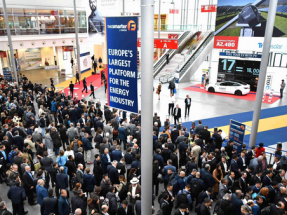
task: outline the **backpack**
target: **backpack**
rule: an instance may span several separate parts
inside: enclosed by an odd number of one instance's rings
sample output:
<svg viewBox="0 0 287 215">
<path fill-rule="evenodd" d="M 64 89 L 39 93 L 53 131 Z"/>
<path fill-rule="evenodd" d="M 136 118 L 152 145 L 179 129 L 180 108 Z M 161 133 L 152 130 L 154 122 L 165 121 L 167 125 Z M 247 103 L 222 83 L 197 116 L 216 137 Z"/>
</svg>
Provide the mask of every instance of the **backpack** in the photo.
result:
<svg viewBox="0 0 287 215">
<path fill-rule="evenodd" d="M 76 175 L 71 178 L 71 182 L 72 188 L 74 188 L 76 184 L 77 182 L 78 184 L 78 181 L 76 177 Z"/>
<path fill-rule="evenodd" d="M 220 201 L 219 205 L 217 204 L 215 205 L 214 212 L 218 215 L 224 215 L 224 212 L 221 207 L 222 201 L 223 200 L 218 200 Z"/>
<path fill-rule="evenodd" d="M 197 198 L 197 202 L 199 203 L 200 202 L 200 198 L 202 194 L 204 194 L 205 191 L 203 191 L 205 190 L 201 191 Z"/>
<path fill-rule="evenodd" d="M 253 193 L 252 195 L 252 199 L 255 199 L 257 197 L 258 193 Z"/>
<path fill-rule="evenodd" d="M 174 188 L 177 184 L 177 181 L 180 179 L 175 177 L 171 180 L 170 184 L 171 183 Z"/>
<path fill-rule="evenodd" d="M 192 180 L 191 187 L 190 191 L 193 196 L 197 196 L 200 191 L 200 181 L 198 180 Z"/>
<path fill-rule="evenodd" d="M 119 193 L 119 197 L 122 201 L 123 200 L 127 198 L 127 194 L 129 189 L 128 184 L 124 185 L 123 183 L 123 186 L 120 192 Z"/>
<path fill-rule="evenodd" d="M 162 198 L 162 196 L 164 193 L 168 193 L 166 191 L 162 191 L 160 195 L 158 197 L 158 202 L 160 206 L 160 202 Z"/>
<path fill-rule="evenodd" d="M 167 143 L 168 135 L 164 133 L 164 134 L 159 135 L 162 137 L 162 141 L 163 145 L 165 143 Z"/>
<path fill-rule="evenodd" d="M 268 206 L 264 208 L 261 210 L 261 215 L 270 215 L 270 207 L 272 206 Z"/>
<path fill-rule="evenodd" d="M 189 204 L 188 203 L 187 195 L 189 194 L 189 192 L 187 193 L 183 193 L 183 189 L 181 192 L 182 193 L 178 195 L 177 198 L 177 204 L 178 206 L 183 203 L 185 204 Z"/>
<path fill-rule="evenodd" d="M 16 153 L 12 150 L 8 155 L 8 159 L 10 163 L 14 163 L 14 157 Z"/>
<path fill-rule="evenodd" d="M 73 149 L 75 153 L 77 153 L 79 148 L 78 140 L 77 142 L 73 141 Z"/>
</svg>

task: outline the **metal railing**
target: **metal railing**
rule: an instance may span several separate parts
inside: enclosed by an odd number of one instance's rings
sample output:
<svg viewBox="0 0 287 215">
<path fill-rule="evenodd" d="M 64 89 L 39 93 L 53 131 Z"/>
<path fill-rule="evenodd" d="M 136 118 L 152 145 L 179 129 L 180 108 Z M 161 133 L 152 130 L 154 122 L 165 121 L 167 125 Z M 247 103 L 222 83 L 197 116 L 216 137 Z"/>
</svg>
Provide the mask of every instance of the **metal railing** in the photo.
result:
<svg viewBox="0 0 287 215">
<path fill-rule="evenodd" d="M 161 24 L 161 31 L 182 31 L 193 30 L 206 31 L 210 29 L 214 30 L 215 29 L 215 25 L 169 25 Z M 158 31 L 158 26 L 156 23 L 154 26 L 154 31 Z"/>
<path fill-rule="evenodd" d="M 161 76 L 158 80 L 162 83 L 166 83 L 173 79 L 175 74 L 179 69 L 180 73 L 180 77 L 182 76 L 189 67 L 195 60 L 197 57 L 202 51 L 213 37 L 214 34 L 213 31 L 207 31 L 203 36 L 202 34 L 197 42 L 197 43 L 190 47 L 184 56 L 184 58 L 172 72 L 166 75 Z"/>
</svg>

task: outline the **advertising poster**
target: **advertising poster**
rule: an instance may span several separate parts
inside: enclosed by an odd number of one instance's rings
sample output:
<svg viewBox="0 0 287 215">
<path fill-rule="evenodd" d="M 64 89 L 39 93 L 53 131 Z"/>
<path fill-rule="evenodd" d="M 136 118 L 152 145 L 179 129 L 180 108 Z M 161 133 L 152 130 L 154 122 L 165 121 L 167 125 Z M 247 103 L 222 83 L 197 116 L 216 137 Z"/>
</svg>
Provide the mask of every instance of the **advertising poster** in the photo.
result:
<svg viewBox="0 0 287 215">
<path fill-rule="evenodd" d="M 238 1 L 230 0 L 218 0 L 217 8 L 217 12 L 215 34 L 215 44 L 214 48 L 223 48 L 227 49 L 229 44 L 231 45 L 231 49 L 238 45 L 238 41 L 234 40 L 234 44 L 229 42 L 228 41 L 224 42 L 224 36 L 227 41 L 229 37 L 238 37 L 242 38 L 247 37 L 263 38 L 265 33 L 266 26 L 270 0 L 242 0 Z M 287 18 L 286 14 L 287 8 L 287 0 L 278 0 L 277 12 L 275 20 L 273 33 L 273 37 L 287 37 Z M 221 43 L 218 43 L 218 37 L 216 36 L 221 36 Z"/>
<path fill-rule="evenodd" d="M 83 73 L 87 71 L 91 70 L 91 63 L 90 52 L 86 52 L 88 53 L 84 53 L 80 54 L 80 61 L 81 73 Z"/>
<path fill-rule="evenodd" d="M 235 121 L 231 119 L 230 121 L 229 132 L 229 140 L 233 140 L 234 142 L 233 149 L 237 151 L 238 153 L 241 152 L 242 146 L 244 144 L 245 132 L 246 125 L 239 122 Z"/>
<path fill-rule="evenodd" d="M 11 71 L 5 70 L 3 72 L 5 80 L 10 81 L 12 81 L 12 75 Z"/>
<path fill-rule="evenodd" d="M 88 13 L 88 21 L 89 37 L 93 37 L 94 34 L 99 33 L 105 33 L 105 18 L 103 17 L 109 16 L 113 16 L 120 15 L 119 4 L 119 0 L 85 0 L 89 2 Z"/>
<path fill-rule="evenodd" d="M 106 26 L 107 58 L 108 62 L 107 67 L 107 90 L 108 88 L 107 95 L 108 105 L 112 107 L 136 113 L 138 113 L 138 99 L 137 72 L 137 37 L 138 17 L 110 17 L 106 19 Z"/>
<path fill-rule="evenodd" d="M 36 48 L 32 49 L 22 49 L 18 50 L 18 60 L 20 68 L 20 70 L 27 70 L 38 69 L 42 63 L 41 53 L 41 49 L 39 48 Z"/>
</svg>

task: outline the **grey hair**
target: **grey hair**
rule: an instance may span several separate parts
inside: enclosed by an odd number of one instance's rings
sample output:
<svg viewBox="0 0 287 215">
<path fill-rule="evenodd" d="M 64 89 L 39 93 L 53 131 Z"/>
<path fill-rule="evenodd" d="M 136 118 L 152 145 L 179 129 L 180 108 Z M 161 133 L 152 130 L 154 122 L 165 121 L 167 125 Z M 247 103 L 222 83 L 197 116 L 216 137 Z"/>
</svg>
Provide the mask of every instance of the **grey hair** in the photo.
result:
<svg viewBox="0 0 287 215">
<path fill-rule="evenodd" d="M 37 182 L 37 185 L 41 186 L 43 182 L 44 183 L 45 182 L 41 179 L 40 178 Z"/>
<path fill-rule="evenodd" d="M 82 210 L 79 208 L 78 207 L 75 211 L 75 215 L 81 215 L 82 214 Z"/>
<path fill-rule="evenodd" d="M 194 169 L 193 168 L 192 173 L 197 172 L 197 171 L 198 170 Z"/>
<path fill-rule="evenodd" d="M 249 215 L 251 212 L 251 211 L 246 205 L 242 205 L 241 208 L 243 211 L 248 213 Z"/>
<path fill-rule="evenodd" d="M 223 200 L 229 200 L 231 198 L 231 194 L 227 193 L 223 196 Z"/>
<path fill-rule="evenodd" d="M 263 159 L 263 156 L 259 156 L 258 159 L 260 161 L 264 160 Z"/>
<path fill-rule="evenodd" d="M 118 162 L 119 161 L 116 160 L 112 161 L 112 164 L 117 164 Z"/>
<path fill-rule="evenodd" d="M 5 201 L 1 201 L 0 204 L 0 208 L 2 208 L 6 206 L 6 205 Z"/>
</svg>

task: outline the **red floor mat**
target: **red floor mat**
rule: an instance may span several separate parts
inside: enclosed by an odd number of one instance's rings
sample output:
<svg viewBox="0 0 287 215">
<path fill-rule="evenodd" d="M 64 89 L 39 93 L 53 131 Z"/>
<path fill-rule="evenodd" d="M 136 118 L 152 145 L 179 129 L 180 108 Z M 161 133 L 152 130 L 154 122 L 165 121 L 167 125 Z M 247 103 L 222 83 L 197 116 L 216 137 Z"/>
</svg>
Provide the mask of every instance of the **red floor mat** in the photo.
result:
<svg viewBox="0 0 287 215">
<path fill-rule="evenodd" d="M 184 88 L 184 90 L 188 90 L 198 92 L 204 93 L 211 94 L 219 96 L 223 96 L 233 98 L 247 100 L 251 101 L 255 101 L 256 97 L 256 93 L 252 93 L 252 92 L 246 95 L 242 96 L 238 96 L 229 94 L 219 93 L 211 93 L 205 90 L 200 88 L 201 84 L 197 84 L 186 88 Z M 272 100 L 273 101 L 269 102 L 268 101 L 269 96 L 265 96 L 265 101 L 262 103 L 272 104 L 280 99 L 280 97 L 278 96 L 273 96 Z"/>
<path fill-rule="evenodd" d="M 76 92 L 79 99 L 83 99 L 82 98 L 82 93 L 84 95 L 84 98 L 88 96 L 91 94 L 90 87 L 90 83 L 92 82 L 94 86 L 95 90 L 95 97 L 97 98 L 96 90 L 104 84 L 101 84 L 101 75 L 99 74 L 95 74 L 97 75 L 92 75 L 86 78 L 88 89 L 87 94 L 85 90 L 83 93 L 82 92 L 83 88 L 83 82 L 81 81 L 76 84 L 74 84 L 74 97 Z M 65 88 L 64 91 L 67 96 L 70 90 L 69 88 Z"/>
</svg>

